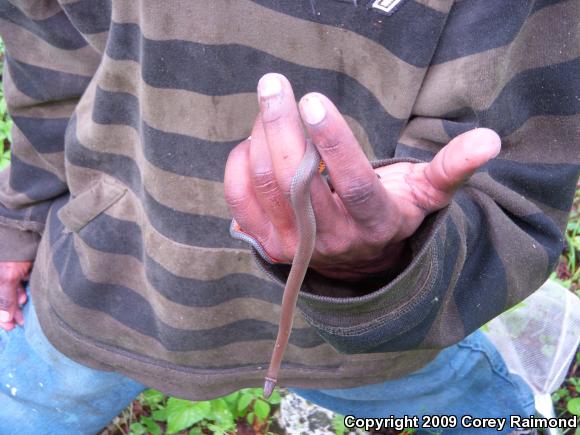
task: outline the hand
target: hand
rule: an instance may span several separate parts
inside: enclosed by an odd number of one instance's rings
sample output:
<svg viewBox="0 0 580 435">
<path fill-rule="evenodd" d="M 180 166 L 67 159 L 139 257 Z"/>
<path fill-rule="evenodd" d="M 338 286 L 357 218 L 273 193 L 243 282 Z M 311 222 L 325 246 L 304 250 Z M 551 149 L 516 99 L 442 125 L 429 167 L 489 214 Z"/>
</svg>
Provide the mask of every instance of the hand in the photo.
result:
<svg viewBox="0 0 580 435">
<path fill-rule="evenodd" d="M 26 302 L 27 298 L 22 282 L 28 280 L 32 266 L 32 262 L 27 261 L 23 262 L 0 262 L 0 328 L 10 332 L 17 324 L 21 326 L 24 324 L 24 320 L 21 308 Z"/>
<path fill-rule="evenodd" d="M 328 169 L 334 192 L 319 174 L 311 182 L 311 196 L 317 224 L 316 248 L 309 266 L 325 276 L 343 279 L 361 279 L 370 274 L 398 269 L 405 260 L 406 239 L 413 234 L 427 215 L 448 205 L 456 189 L 480 167 L 500 152 L 500 140 L 497 134 L 487 129 L 476 129 L 455 138 L 428 163 L 398 163 L 374 170 L 341 114 L 328 98 L 315 92 L 304 96 L 297 107 L 290 83 L 280 74 L 268 74 L 260 80 L 258 88 L 260 111 L 253 127 L 251 137 L 241 143 L 231 152 L 226 166 L 225 181 L 226 199 L 233 215 L 244 231 L 254 237 L 272 258 L 280 262 L 290 263 L 295 253 L 297 238 L 294 214 L 289 201 L 290 184 L 304 152 L 306 140 L 302 120 L 307 134 L 316 146 Z"/>
</svg>

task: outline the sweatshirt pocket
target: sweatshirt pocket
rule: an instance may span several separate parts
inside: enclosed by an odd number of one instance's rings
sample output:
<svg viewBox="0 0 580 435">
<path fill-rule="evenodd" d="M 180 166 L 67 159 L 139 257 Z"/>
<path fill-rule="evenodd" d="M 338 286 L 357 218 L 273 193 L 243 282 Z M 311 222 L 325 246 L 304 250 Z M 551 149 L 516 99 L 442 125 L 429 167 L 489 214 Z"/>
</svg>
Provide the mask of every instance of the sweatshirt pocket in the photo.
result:
<svg viewBox="0 0 580 435">
<path fill-rule="evenodd" d="M 98 216 L 122 198 L 127 190 L 124 186 L 113 180 L 107 179 L 103 179 L 93 184 L 89 188 L 73 198 L 64 206 L 58 212 L 58 217 L 63 224 L 68 232 L 78 232 Z"/>
</svg>

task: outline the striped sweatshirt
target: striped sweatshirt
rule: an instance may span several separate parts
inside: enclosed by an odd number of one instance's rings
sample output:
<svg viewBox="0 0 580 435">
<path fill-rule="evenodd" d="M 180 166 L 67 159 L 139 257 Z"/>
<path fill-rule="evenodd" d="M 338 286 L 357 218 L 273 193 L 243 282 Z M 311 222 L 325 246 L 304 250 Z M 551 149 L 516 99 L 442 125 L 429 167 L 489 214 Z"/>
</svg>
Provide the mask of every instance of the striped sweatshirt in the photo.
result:
<svg viewBox="0 0 580 435">
<path fill-rule="evenodd" d="M 0 0 L 0 33 L 6 44 L 4 89 L 14 123 L 11 166 L 0 174 L 0 261 L 34 260 L 31 290 L 41 325 L 50 341 L 68 357 L 91 367 L 121 372 L 145 384 L 188 399 L 205 399 L 261 384 L 274 344 L 287 265 L 270 265 L 254 255 L 249 247 L 229 236 L 230 218 L 223 192 L 224 169 L 229 150 L 248 136 L 258 110 L 255 91 L 258 78 L 271 71 L 287 75 L 298 97 L 313 90 L 326 94 L 344 115 L 369 159 L 385 166 L 397 160 L 428 161 L 454 136 L 476 127 L 492 128 L 502 137 L 502 153 L 479 170 L 455 195 L 451 205 L 429 216 L 409 241 L 413 260 L 395 278 L 344 282 L 307 274 L 280 378 L 281 385 L 311 388 L 345 388 L 397 378 L 424 366 L 444 349 L 531 294 L 548 277 L 562 249 L 562 234 L 579 175 L 580 75 L 580 3 L 576 0 L 403 0 L 389 14 L 365 1 L 315 0 L 44 0 Z"/>
</svg>

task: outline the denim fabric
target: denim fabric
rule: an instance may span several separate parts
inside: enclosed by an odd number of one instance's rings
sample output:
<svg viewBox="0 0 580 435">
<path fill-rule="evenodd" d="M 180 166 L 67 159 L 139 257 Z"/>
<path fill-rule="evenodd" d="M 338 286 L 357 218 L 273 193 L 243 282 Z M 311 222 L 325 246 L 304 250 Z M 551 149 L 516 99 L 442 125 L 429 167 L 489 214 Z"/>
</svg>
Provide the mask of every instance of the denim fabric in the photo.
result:
<svg viewBox="0 0 580 435">
<path fill-rule="evenodd" d="M 93 435 L 106 426 L 144 389 L 143 385 L 121 375 L 111 372 L 97 371 L 75 363 L 59 352 L 48 342 L 41 330 L 35 312 L 30 302 L 24 306 L 25 328 L 18 327 L 9 332 L 0 329 L 0 435 L 77 435 L 82 434 Z"/>
<path fill-rule="evenodd" d="M 25 326 L 9 332 L 0 329 L 0 435 L 95 434 L 124 409 L 145 387 L 138 383 L 119 374 L 94 370 L 75 363 L 56 350 L 47 340 L 41 330 L 33 308 L 29 302 L 24 308 Z M 291 389 L 296 393 L 315 403 L 339 413 L 359 417 L 381 417 L 411 415 L 469 415 L 481 417 L 506 417 L 510 415 L 531 415 L 534 411 L 532 392 L 520 377 L 509 374 L 501 356 L 481 332 L 476 332 L 458 344 L 442 351 L 434 361 L 420 371 L 403 378 L 378 384 L 348 389 L 316 390 Z M 508 433 L 507 428 L 503 432 L 471 429 L 468 433 Z M 445 434 L 461 434 L 467 431 L 459 425 L 456 431 L 445 430 Z"/>
<path fill-rule="evenodd" d="M 417 433 L 472 434 L 509 433 L 509 415 L 531 416 L 535 413 L 533 393 L 525 381 L 518 376 L 509 373 L 501 356 L 493 345 L 479 330 L 457 344 L 442 351 L 435 360 L 419 371 L 400 379 L 349 389 L 332 389 L 322 390 L 292 389 L 292 391 L 312 402 L 338 413 L 360 417 L 419 416 L 434 415 L 457 415 L 457 427 L 437 430 L 421 430 Z M 467 428 L 461 425 L 461 417 L 469 415 L 475 417 L 508 418 L 504 430 Z"/>
</svg>

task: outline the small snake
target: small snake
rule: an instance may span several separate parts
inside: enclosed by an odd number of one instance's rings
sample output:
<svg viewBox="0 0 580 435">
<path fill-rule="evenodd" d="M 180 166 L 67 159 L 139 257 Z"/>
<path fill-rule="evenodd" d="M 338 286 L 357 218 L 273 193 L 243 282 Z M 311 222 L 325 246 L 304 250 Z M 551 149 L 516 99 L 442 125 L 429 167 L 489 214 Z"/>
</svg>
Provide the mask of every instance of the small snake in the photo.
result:
<svg viewBox="0 0 580 435">
<path fill-rule="evenodd" d="M 316 237 L 316 222 L 310 196 L 310 185 L 311 181 L 320 168 L 321 163 L 320 156 L 311 141 L 307 139 L 305 153 L 292 179 L 290 189 L 290 201 L 296 218 L 298 234 L 298 244 L 283 294 L 278 333 L 267 373 L 265 377 L 264 390 L 264 397 L 268 398 L 272 393 L 276 385 L 279 371 L 284 353 L 288 343 L 292 328 L 294 313 L 300 290 L 314 250 Z M 267 259 L 271 260 L 262 247 L 250 236 L 242 232 L 238 224 L 233 219 L 230 234 L 236 238 L 251 243 L 261 255 Z"/>
</svg>

